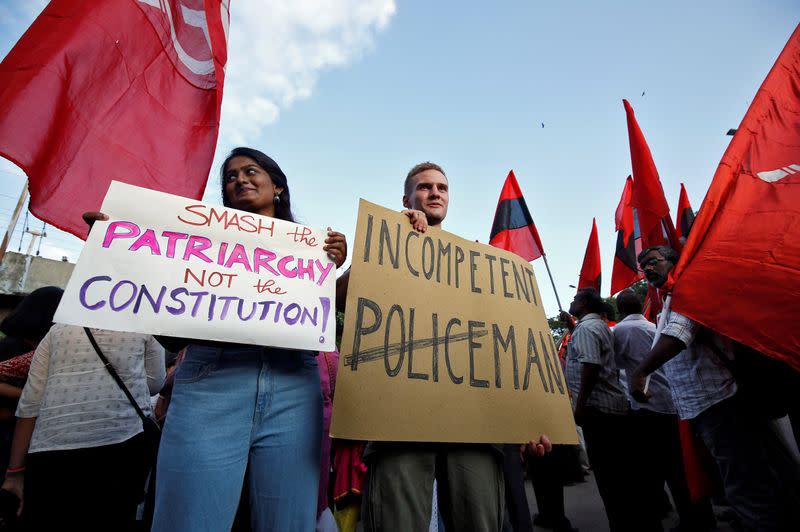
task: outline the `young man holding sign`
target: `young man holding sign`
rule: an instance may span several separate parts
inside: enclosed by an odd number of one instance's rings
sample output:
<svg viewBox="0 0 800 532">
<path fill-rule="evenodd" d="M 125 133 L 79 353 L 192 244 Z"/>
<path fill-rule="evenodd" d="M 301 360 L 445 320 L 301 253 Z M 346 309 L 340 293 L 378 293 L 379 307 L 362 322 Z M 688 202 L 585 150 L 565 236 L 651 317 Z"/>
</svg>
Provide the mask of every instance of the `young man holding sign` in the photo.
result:
<svg viewBox="0 0 800 532">
<path fill-rule="evenodd" d="M 427 530 L 431 517 L 434 478 L 438 480 L 439 508 L 447 531 L 474 530 L 498 531 L 502 529 L 504 494 L 502 462 L 503 458 L 502 447 L 486 444 L 403 442 L 371 442 L 367 447 L 365 459 L 369 467 L 364 509 L 364 525 L 366 531 L 406 531 Z M 449 201 L 448 180 L 441 167 L 431 162 L 424 162 L 413 167 L 406 177 L 403 200 L 404 212 L 416 231 L 425 232 L 429 227 L 439 227 L 446 217 Z M 522 447 L 529 452 L 542 455 L 551 448 L 549 440 L 543 435 L 538 441 L 532 441 Z M 347 273 L 337 281 L 337 301 L 343 306 L 349 279 Z"/>
</svg>

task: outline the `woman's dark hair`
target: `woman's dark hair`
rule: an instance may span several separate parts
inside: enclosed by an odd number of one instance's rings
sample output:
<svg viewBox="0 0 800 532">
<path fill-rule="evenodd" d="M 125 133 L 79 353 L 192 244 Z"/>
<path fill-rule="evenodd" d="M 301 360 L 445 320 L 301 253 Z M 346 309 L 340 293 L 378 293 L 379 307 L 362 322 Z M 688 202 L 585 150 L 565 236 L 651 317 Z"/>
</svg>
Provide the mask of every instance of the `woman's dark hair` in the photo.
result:
<svg viewBox="0 0 800 532">
<path fill-rule="evenodd" d="M 255 161 L 258 166 L 268 173 L 274 185 L 284 189 L 280 194 L 280 202 L 275 205 L 275 217 L 287 221 L 294 222 L 295 220 L 291 210 L 290 192 L 286 176 L 276 162 L 271 158 L 262 152 L 253 148 L 243 147 L 238 147 L 233 149 L 223 162 L 221 166 L 220 174 L 221 178 L 221 188 L 223 205 L 227 207 L 232 207 L 226 192 L 226 182 L 225 175 L 227 166 L 231 159 L 238 156 L 242 156 L 247 157 Z"/>
<path fill-rule="evenodd" d="M 37 344 L 46 335 L 53 323 L 53 317 L 63 294 L 63 289 L 55 286 L 47 286 L 35 290 L 25 297 L 13 311 L 0 324 L 0 331 L 10 337 L 22 338 Z"/>
</svg>

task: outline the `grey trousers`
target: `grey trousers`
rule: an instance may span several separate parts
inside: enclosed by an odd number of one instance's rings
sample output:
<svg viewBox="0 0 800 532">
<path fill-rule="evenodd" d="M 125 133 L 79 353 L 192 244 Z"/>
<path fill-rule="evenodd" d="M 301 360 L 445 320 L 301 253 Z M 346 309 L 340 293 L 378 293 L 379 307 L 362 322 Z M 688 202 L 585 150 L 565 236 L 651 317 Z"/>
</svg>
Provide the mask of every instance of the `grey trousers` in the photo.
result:
<svg viewBox="0 0 800 532">
<path fill-rule="evenodd" d="M 709 408 L 691 421 L 693 429 L 702 439 L 714 458 L 720 470 L 726 496 L 747 531 L 778 532 L 797 530 L 797 496 L 800 489 L 800 473 L 795 462 L 790 457 L 767 422 L 754 416 L 738 396 L 734 396 Z"/>
<path fill-rule="evenodd" d="M 375 451 L 367 457 L 368 471 L 363 520 L 365 532 L 427 532 L 431 518 L 434 477 L 438 482 L 438 495 L 439 509 L 447 532 L 501 532 L 504 510 L 504 493 L 502 463 L 502 454 L 488 445 L 437 444 L 423 443 L 392 443 L 375 446 Z"/>
</svg>

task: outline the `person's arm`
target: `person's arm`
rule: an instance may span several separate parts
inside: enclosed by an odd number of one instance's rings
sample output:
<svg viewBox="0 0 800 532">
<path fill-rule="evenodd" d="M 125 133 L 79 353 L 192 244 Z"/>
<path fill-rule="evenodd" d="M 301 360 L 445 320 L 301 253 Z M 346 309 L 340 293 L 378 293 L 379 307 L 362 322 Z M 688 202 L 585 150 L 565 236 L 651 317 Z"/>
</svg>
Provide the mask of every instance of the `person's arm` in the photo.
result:
<svg viewBox="0 0 800 532">
<path fill-rule="evenodd" d="M 150 395 L 154 395 L 160 391 L 163 385 L 166 376 L 164 348 L 160 345 L 154 337 L 148 336 L 145 341 L 144 366 L 147 378 L 147 382 Z"/>
<path fill-rule="evenodd" d="M 18 399 L 21 395 L 23 389 L 18 387 L 7 383 L 0 383 L 0 396 L 14 399 Z"/>
<path fill-rule="evenodd" d="M 349 285 L 350 269 L 348 268 L 342 275 L 337 278 L 336 283 L 336 309 L 343 312 L 345 310 L 348 287 Z"/>
<path fill-rule="evenodd" d="M 575 319 L 567 312 L 562 310 L 559 314 L 559 318 L 565 325 L 569 332 L 574 331 L 576 324 Z"/>
<path fill-rule="evenodd" d="M 638 401 L 642 402 L 646 402 L 649 396 L 645 392 L 645 388 L 647 376 L 653 373 L 670 360 L 686 349 L 686 344 L 680 339 L 662 333 L 658 340 L 651 350 L 649 355 L 641 362 L 631 375 L 629 384 L 632 396 Z"/>
<path fill-rule="evenodd" d="M 9 466 L 6 472 L 4 481 L 0 489 L 4 489 L 12 493 L 19 498 L 20 504 L 17 510 L 17 515 L 21 515 L 24 497 L 24 475 L 27 453 L 29 448 L 32 435 L 35 428 L 36 417 L 29 418 L 17 418 L 11 448 L 9 462 Z"/>
</svg>

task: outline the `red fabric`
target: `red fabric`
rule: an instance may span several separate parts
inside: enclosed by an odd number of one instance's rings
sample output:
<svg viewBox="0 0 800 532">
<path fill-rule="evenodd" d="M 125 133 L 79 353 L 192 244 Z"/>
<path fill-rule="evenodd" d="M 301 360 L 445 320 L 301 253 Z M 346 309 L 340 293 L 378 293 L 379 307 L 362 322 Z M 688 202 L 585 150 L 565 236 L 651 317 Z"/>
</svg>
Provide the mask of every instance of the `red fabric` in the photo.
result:
<svg viewBox="0 0 800 532">
<path fill-rule="evenodd" d="M 703 459 L 702 453 L 708 453 L 699 441 L 697 441 L 690 424 L 688 420 L 679 420 L 679 431 L 685 475 L 690 496 L 691 502 L 696 502 L 704 497 L 710 496 L 713 491 L 713 484 L 707 468 L 708 461 Z"/>
<path fill-rule="evenodd" d="M 335 473 L 333 499 L 338 502 L 350 494 L 361 495 L 363 491 L 367 468 L 361 459 L 367 442 L 350 440 L 334 440 L 334 446 L 333 469 Z"/>
<path fill-rule="evenodd" d="M 23 388 L 27 380 L 31 363 L 35 350 L 32 350 L 27 353 L 9 359 L 0 363 L 0 382 L 6 383 L 19 388 Z"/>
<path fill-rule="evenodd" d="M 633 182 L 632 176 L 628 176 L 622 195 L 615 214 L 615 224 L 617 232 L 617 242 L 612 272 L 611 289 L 611 294 L 616 294 L 643 278 L 643 274 L 638 270 L 637 255 L 641 248 L 641 243 L 635 232 L 634 212 L 632 204 Z"/>
<path fill-rule="evenodd" d="M 0 154 L 19 165 L 28 176 L 31 196 L 30 211 L 49 223 L 85 239 L 87 228 L 80 217 L 83 212 L 98 209 L 112 179 L 192 198 L 201 198 L 208 177 L 217 138 L 224 74 L 229 0 L 161 0 L 161 8 L 136 0 L 52 0 L 0 64 Z M 207 24 L 209 44 L 202 24 Z"/>
<path fill-rule="evenodd" d="M 692 210 L 684 184 L 681 182 L 681 186 L 678 205 L 676 215 L 676 233 L 678 238 L 684 238 L 688 237 L 689 232 L 693 224 L 695 214 Z"/>
<path fill-rule="evenodd" d="M 593 218 L 593 223 L 580 274 L 578 284 L 578 289 L 587 288 L 595 288 L 599 293 L 601 286 L 601 266 L 599 242 L 597 230 L 596 222 Z"/>
<path fill-rule="evenodd" d="M 513 252 L 530 262 L 544 255 L 543 247 L 538 232 L 525 202 L 520 188 L 512 169 L 507 177 L 500 195 L 490 238 L 490 245 Z"/>
<path fill-rule="evenodd" d="M 674 283 L 672 305 L 675 310 L 722 334 L 800 369 L 800 329 L 795 318 L 800 285 L 800 26 L 798 26 L 753 100 L 719 165 L 700 209 L 680 260 L 670 274 Z"/>
<path fill-rule="evenodd" d="M 661 245 L 670 245 L 679 252 L 682 246 L 677 238 L 659 176 L 652 157 L 649 147 L 637 122 L 632 108 L 627 100 L 622 100 L 626 113 L 632 164 L 633 180 L 632 206 L 636 209 L 641 235 L 643 248 Z"/>
</svg>

